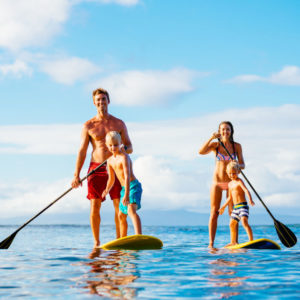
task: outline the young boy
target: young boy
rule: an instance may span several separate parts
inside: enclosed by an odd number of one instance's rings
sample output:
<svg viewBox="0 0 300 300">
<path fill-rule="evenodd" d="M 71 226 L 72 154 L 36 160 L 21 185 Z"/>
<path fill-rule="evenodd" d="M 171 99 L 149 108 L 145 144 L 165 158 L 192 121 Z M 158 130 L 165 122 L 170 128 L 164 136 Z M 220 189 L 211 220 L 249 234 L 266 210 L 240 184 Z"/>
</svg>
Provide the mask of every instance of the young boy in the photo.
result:
<svg viewBox="0 0 300 300">
<path fill-rule="evenodd" d="M 102 195 L 103 199 L 108 194 L 114 183 L 115 175 L 116 175 L 122 186 L 121 195 L 121 199 L 119 207 L 120 232 L 120 236 L 123 237 L 127 236 L 127 213 L 130 217 L 134 227 L 135 234 L 142 234 L 141 221 L 136 211 L 141 208 L 141 203 L 142 187 L 140 183 L 136 178 L 133 173 L 131 160 L 128 154 L 124 150 L 123 146 L 121 143 L 121 137 L 119 133 L 115 131 L 111 131 L 106 134 L 106 145 L 112 154 L 112 156 L 108 158 L 107 162 L 108 176 L 109 176 L 106 187 Z"/>
<path fill-rule="evenodd" d="M 230 229 L 231 243 L 226 246 L 237 245 L 237 225 L 240 220 L 248 235 L 249 241 L 253 241 L 253 235 L 251 227 L 248 223 L 249 209 L 245 195 L 246 194 L 249 199 L 249 201 L 252 206 L 255 204 L 252 199 L 251 195 L 249 191 L 242 180 L 237 176 L 240 172 L 239 164 L 235 161 L 231 161 L 227 166 L 226 170 L 228 175 L 231 180 L 228 185 L 228 197 L 226 203 L 219 209 L 219 213 L 222 215 L 227 205 L 233 200 L 233 210 L 231 214 Z"/>
</svg>

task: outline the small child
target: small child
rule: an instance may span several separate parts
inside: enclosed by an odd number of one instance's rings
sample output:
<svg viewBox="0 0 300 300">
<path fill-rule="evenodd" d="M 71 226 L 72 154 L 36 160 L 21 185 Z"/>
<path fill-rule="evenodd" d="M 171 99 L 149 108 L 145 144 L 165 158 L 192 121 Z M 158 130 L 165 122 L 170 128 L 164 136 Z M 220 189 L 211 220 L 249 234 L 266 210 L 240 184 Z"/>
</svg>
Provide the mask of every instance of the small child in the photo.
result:
<svg viewBox="0 0 300 300">
<path fill-rule="evenodd" d="M 106 145 L 112 154 L 107 161 L 108 179 L 106 188 L 103 192 L 102 197 L 104 198 L 109 192 L 113 185 L 116 175 L 122 186 L 121 194 L 121 198 L 119 206 L 120 235 L 122 237 L 127 236 L 127 213 L 130 217 L 134 227 L 135 234 L 142 234 L 141 221 L 136 211 L 141 207 L 140 201 L 141 203 L 142 188 L 141 184 L 136 178 L 133 173 L 131 160 L 128 154 L 125 152 L 121 143 L 121 137 L 119 133 L 115 131 L 111 131 L 106 134 Z"/>
<path fill-rule="evenodd" d="M 227 205 L 232 201 L 234 206 L 231 214 L 230 227 L 231 243 L 226 246 L 237 245 L 237 237 L 238 223 L 241 219 L 242 224 L 246 231 L 250 242 L 253 240 L 253 235 L 251 227 L 248 223 L 249 209 L 245 195 L 246 194 L 249 199 L 250 205 L 254 206 L 255 204 L 252 199 L 251 195 L 249 191 L 242 180 L 237 176 L 240 172 L 239 164 L 235 161 L 231 161 L 227 166 L 226 171 L 228 175 L 231 180 L 228 185 L 228 197 L 226 203 L 219 209 L 219 213 L 222 215 Z"/>
</svg>

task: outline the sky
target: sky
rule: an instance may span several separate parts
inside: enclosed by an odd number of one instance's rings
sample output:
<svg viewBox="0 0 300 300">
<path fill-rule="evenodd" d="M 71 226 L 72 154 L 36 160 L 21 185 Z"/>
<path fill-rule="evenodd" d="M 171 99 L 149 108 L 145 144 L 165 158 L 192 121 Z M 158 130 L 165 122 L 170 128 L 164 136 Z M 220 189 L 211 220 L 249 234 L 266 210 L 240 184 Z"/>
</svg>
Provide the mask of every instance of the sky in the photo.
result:
<svg viewBox="0 0 300 300">
<path fill-rule="evenodd" d="M 274 215 L 300 216 L 300 151 L 300 26 L 298 1 L 255 1 L 105 0 L 0 0 L 0 186 L 1 224 L 11 217 L 21 223 L 39 211 L 70 187 L 80 140 L 80 134 L 83 123 L 97 114 L 91 96 L 94 89 L 102 87 L 109 91 L 111 100 L 108 111 L 126 123 L 134 150 L 132 157 L 135 175 L 143 184 L 142 211 L 155 214 L 155 211 L 186 212 L 208 214 L 210 209 L 209 193 L 214 167 L 214 155 L 199 156 L 198 149 L 217 129 L 221 121 L 230 119 L 235 129 L 235 140 L 242 145 L 246 165 L 245 174 Z M 82 188 L 72 191 L 46 212 L 59 222 L 61 214 L 68 214 L 73 224 L 82 212 L 88 224 L 89 202 L 86 198 L 86 184 Z M 255 195 L 256 206 L 251 209 L 251 214 L 267 214 Z M 104 214 L 111 214 L 113 210 L 111 202 L 106 200 L 102 209 Z M 87 173 L 90 151 L 82 171 L 82 177 Z"/>
</svg>

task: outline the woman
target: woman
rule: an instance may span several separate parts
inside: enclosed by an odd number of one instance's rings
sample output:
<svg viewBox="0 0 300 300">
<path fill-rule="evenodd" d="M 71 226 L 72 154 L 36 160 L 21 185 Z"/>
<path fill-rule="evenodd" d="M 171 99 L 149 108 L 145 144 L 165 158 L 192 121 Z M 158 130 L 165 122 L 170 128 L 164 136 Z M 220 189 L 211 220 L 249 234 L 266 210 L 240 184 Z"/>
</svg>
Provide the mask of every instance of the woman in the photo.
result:
<svg viewBox="0 0 300 300">
<path fill-rule="evenodd" d="M 213 142 L 213 140 L 219 138 L 223 143 L 227 149 L 230 153 L 232 158 L 239 163 L 239 168 L 244 169 L 245 167 L 241 144 L 234 142 L 233 135 L 234 131 L 233 126 L 230 121 L 225 121 L 220 123 L 218 132 L 213 134 L 209 140 L 199 149 L 199 154 L 205 155 L 213 151 L 215 153 L 216 161 L 215 170 L 213 176 L 213 181 L 210 194 L 211 202 L 211 209 L 209 223 L 209 247 L 213 249 L 213 246 L 217 228 L 218 210 L 219 210 L 222 198 L 222 192 L 226 190 L 226 195 L 227 197 L 228 184 L 230 180 L 226 172 L 227 164 L 232 160 L 226 151 L 221 145 L 219 141 Z M 232 204 L 229 208 L 229 214 L 231 214 L 232 208 Z"/>
</svg>

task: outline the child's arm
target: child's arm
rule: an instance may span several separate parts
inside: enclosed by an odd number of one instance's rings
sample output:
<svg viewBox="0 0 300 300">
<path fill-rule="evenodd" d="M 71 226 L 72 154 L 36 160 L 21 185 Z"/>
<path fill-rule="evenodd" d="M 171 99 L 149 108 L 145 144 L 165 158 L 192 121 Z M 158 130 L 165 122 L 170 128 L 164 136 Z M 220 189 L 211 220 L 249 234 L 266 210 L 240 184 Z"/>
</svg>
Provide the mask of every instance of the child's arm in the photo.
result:
<svg viewBox="0 0 300 300">
<path fill-rule="evenodd" d="M 123 205 L 126 206 L 129 204 L 129 200 L 130 182 L 131 175 L 130 164 L 130 159 L 128 154 L 124 153 L 122 164 L 123 164 L 124 176 L 124 187 L 125 191 L 124 192 L 124 196 L 122 200 Z"/>
<path fill-rule="evenodd" d="M 249 191 L 242 180 L 240 178 L 240 185 L 243 190 L 249 199 L 250 204 L 253 206 L 255 205 L 254 200 L 253 202 L 252 197 Z"/>
<path fill-rule="evenodd" d="M 108 194 L 114 183 L 115 179 L 115 174 L 113 169 L 109 162 L 109 160 L 108 159 L 107 165 L 108 179 L 106 187 L 102 194 L 102 198 L 105 198 L 107 194 Z"/>
<path fill-rule="evenodd" d="M 232 201 L 231 191 L 229 188 L 229 194 L 227 200 L 223 206 L 219 209 L 219 214 L 221 215 L 223 214 L 225 209 L 228 204 Z"/>
</svg>

